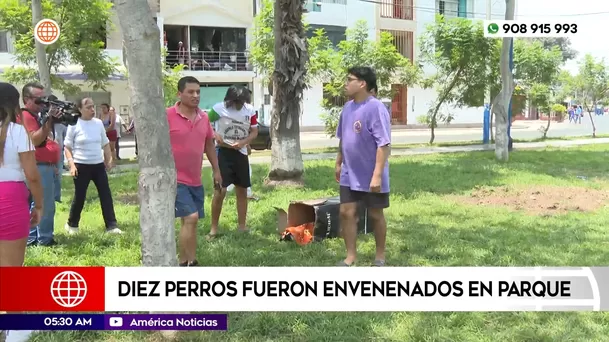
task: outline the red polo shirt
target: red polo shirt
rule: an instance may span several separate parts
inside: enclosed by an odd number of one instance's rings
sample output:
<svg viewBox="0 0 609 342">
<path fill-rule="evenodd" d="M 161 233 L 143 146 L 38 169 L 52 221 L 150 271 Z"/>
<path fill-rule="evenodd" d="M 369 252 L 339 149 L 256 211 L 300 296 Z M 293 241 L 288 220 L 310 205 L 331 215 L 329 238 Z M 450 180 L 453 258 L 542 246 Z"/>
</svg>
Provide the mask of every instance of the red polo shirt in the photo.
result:
<svg viewBox="0 0 609 342">
<path fill-rule="evenodd" d="M 206 113 L 200 110 L 192 121 L 179 113 L 179 102 L 176 105 L 167 109 L 167 116 L 170 132 L 170 140 L 175 161 L 178 183 L 190 186 L 202 186 L 201 175 L 202 165 L 205 148 L 206 140 L 214 136 L 213 129 Z"/>
<path fill-rule="evenodd" d="M 51 137 L 47 137 L 45 145 L 40 147 L 38 146 L 35 147 L 35 157 L 37 162 L 56 164 L 60 161 L 60 153 L 61 153 L 59 144 L 52 139 Z M 21 120 L 17 119 L 18 123 L 22 124 L 29 133 L 37 131 L 41 127 L 36 119 L 26 110 L 22 111 Z"/>
</svg>

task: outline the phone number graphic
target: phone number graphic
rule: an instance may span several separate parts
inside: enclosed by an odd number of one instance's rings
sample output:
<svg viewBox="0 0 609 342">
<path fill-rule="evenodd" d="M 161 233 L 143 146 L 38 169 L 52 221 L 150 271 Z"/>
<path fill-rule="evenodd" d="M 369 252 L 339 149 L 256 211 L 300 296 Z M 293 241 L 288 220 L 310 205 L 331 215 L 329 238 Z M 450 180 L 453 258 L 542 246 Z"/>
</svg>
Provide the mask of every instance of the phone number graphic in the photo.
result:
<svg viewBox="0 0 609 342">
<path fill-rule="evenodd" d="M 523 38 L 554 37 L 571 37 L 580 32 L 580 28 L 577 23 L 563 22 L 520 21 L 494 20 L 496 21 L 486 20 L 484 22 L 484 33 L 485 37 L 502 38 L 506 37 Z"/>
</svg>

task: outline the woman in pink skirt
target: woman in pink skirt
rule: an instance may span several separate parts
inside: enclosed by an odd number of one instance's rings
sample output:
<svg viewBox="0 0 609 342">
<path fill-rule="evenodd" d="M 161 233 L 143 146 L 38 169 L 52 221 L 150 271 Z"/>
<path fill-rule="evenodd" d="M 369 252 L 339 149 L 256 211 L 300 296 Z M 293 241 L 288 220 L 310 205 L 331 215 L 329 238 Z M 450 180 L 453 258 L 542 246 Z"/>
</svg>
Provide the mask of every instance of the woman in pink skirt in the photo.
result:
<svg viewBox="0 0 609 342">
<path fill-rule="evenodd" d="M 19 102 L 19 93 L 15 87 L 7 83 L 0 83 L 0 211 L 1 215 L 0 224 L 0 266 L 22 266 L 24 262 L 26 243 L 30 227 L 38 225 L 42 211 L 43 192 L 35 157 L 35 149 L 24 127 L 16 123 L 16 118 L 20 115 Z M 31 192 L 35 205 L 34 209 L 30 211 L 29 196 Z"/>
</svg>

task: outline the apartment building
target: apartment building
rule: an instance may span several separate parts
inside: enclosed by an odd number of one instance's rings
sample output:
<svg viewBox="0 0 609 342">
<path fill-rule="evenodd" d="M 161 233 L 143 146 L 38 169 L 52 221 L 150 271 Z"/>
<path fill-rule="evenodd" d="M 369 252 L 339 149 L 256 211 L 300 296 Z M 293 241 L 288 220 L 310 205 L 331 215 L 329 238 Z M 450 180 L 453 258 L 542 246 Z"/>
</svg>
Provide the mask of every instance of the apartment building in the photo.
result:
<svg viewBox="0 0 609 342">
<path fill-rule="evenodd" d="M 201 81 L 201 108 L 208 108 L 214 103 L 223 99 L 226 89 L 232 84 L 243 84 L 251 87 L 254 81 L 255 74 L 248 62 L 247 51 L 250 33 L 253 23 L 255 3 L 251 0 L 233 0 L 229 2 L 217 0 L 148 0 L 161 34 L 159 38 L 162 45 L 168 50 L 167 63 L 172 64 L 182 63 L 186 65 L 185 75 L 192 75 Z M 60 70 L 59 75 L 65 79 L 80 85 L 84 94 L 92 97 L 97 104 L 106 103 L 112 104 L 122 116 L 129 116 L 129 98 L 130 94 L 123 66 L 117 75 L 111 75 L 108 91 L 94 91 L 85 85 L 85 78 L 79 65 L 69 65 Z M 105 48 L 108 55 L 123 62 L 123 51 L 122 36 L 116 15 L 112 19 L 114 29 L 107 32 Z M 12 43 L 8 34 L 0 33 L 0 71 L 15 64 L 12 54 Z M 67 96 L 67 100 L 72 100 L 77 96 Z"/>
<path fill-rule="evenodd" d="M 418 40 L 424 33 L 427 25 L 434 22 L 437 14 L 441 14 L 448 18 L 463 18 L 471 20 L 486 20 L 488 0 L 416 0 L 414 13 L 416 18 L 415 40 Z M 407 115 L 409 124 L 418 124 L 415 118 L 426 114 L 431 104 L 436 99 L 437 95 L 436 91 L 432 89 L 422 89 L 419 87 L 414 87 L 408 91 L 408 100 Z M 455 117 L 452 123 L 462 123 L 466 124 L 475 123 L 482 123 L 484 107 L 479 107 L 475 108 L 471 107 L 460 108 L 452 107 L 444 108 L 451 112 Z M 492 19 L 502 19 L 505 15 L 505 1 L 490 0 L 490 13 Z M 427 75 L 431 75 L 434 71 L 432 67 L 424 64 L 423 69 Z M 484 51 L 472 51 L 472 53 L 484 53 Z M 419 50 L 415 49 L 415 59 Z"/>
</svg>

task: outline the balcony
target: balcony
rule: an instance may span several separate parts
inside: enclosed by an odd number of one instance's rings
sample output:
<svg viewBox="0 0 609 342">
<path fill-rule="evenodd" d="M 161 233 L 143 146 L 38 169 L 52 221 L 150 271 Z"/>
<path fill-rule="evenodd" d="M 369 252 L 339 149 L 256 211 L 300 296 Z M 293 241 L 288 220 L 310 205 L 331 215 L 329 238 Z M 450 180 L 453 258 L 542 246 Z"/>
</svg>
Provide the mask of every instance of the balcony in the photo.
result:
<svg viewBox="0 0 609 342">
<path fill-rule="evenodd" d="M 246 48 L 246 28 L 207 27 L 191 26 L 164 25 L 164 43 L 168 53 L 166 60 L 167 64 L 171 66 L 179 64 L 185 65 L 187 70 L 194 71 L 253 71 L 249 63 Z"/>
<path fill-rule="evenodd" d="M 248 51 L 197 51 L 175 50 L 169 50 L 166 59 L 166 63 L 171 66 L 181 64 L 185 65 L 186 70 L 195 71 L 251 71 L 253 70 L 248 61 Z"/>
<path fill-rule="evenodd" d="M 387 18 L 405 20 L 414 20 L 414 9 L 413 0 L 380 0 L 380 14 L 382 18 Z"/>
</svg>

